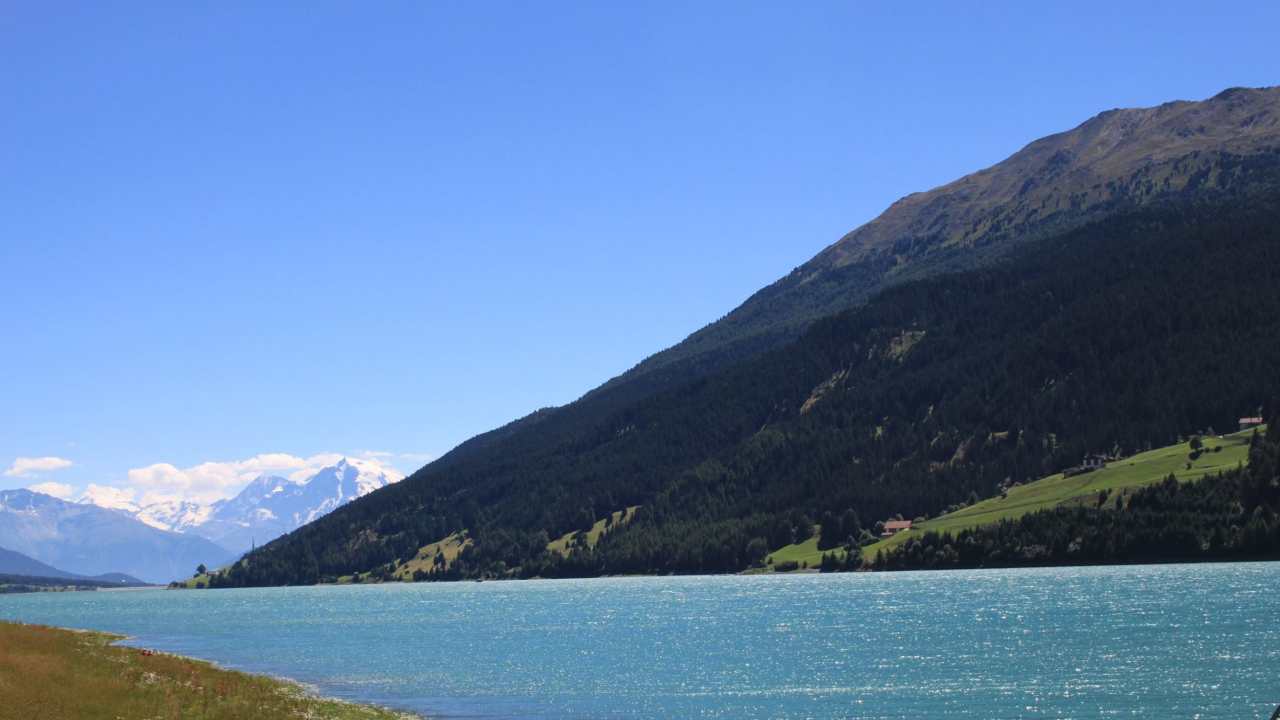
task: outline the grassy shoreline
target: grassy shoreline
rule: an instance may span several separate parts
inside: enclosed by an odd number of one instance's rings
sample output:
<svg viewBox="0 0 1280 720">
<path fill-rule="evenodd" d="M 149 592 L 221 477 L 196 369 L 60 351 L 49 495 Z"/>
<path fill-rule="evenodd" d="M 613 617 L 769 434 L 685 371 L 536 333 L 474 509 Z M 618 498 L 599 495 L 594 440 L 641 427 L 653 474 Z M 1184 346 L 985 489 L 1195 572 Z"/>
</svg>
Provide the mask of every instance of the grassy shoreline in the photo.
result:
<svg viewBox="0 0 1280 720">
<path fill-rule="evenodd" d="M 381 708 L 316 697 L 295 682 L 223 669 L 211 663 L 170 654 L 115 645 L 123 637 L 106 633 L 0 622 L 0 709 L 0 720 L 81 718 L 110 720 L 136 718 L 186 720 L 248 720 L 260 718 L 305 718 L 309 720 L 411 720 L 418 716 Z"/>
</svg>

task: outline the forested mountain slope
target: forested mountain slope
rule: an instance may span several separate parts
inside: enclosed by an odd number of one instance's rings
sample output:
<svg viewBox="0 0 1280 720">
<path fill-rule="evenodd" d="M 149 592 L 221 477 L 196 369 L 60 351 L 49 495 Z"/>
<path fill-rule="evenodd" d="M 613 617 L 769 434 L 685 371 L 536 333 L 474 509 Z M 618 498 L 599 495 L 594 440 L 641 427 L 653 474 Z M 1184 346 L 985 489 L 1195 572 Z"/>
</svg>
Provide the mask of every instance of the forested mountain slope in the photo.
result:
<svg viewBox="0 0 1280 720">
<path fill-rule="evenodd" d="M 1216 194 L 1188 196 L 1118 215 L 1024 245 L 996 266 L 900 284 L 879 294 L 864 306 L 823 319 L 789 345 L 548 435 L 543 440 L 522 442 L 518 429 L 500 440 L 511 452 L 474 452 L 464 461 L 432 464 L 405 481 L 372 494 L 269 544 L 217 580 L 223 584 L 306 583 L 359 571 L 390 572 L 390 563 L 412 557 L 420 547 L 466 528 L 473 542 L 440 577 L 730 571 L 742 569 L 767 551 L 804 536 L 821 513 L 854 510 L 868 522 L 895 514 L 935 514 L 972 496 L 991 496 L 1003 483 L 1040 477 L 1077 462 L 1086 451 L 1131 451 L 1174 442 L 1179 434 L 1211 426 L 1228 428 L 1241 413 L 1272 412 L 1280 395 L 1280 290 L 1274 280 L 1280 270 L 1280 177 L 1274 157 L 1239 161 L 1235 168 L 1251 190 L 1228 202 Z M 632 504 L 642 506 L 630 523 L 605 533 L 595 547 L 563 555 L 546 551 L 548 540 Z"/>
<path fill-rule="evenodd" d="M 904 280 L 981 265 L 1019 245 L 1111 214 L 1182 196 L 1206 197 L 1238 194 L 1250 183 L 1240 161 L 1258 155 L 1273 154 L 1280 146 L 1280 87 L 1256 89 L 1235 87 L 1202 102 L 1175 101 L 1151 108 L 1118 109 L 1101 113 L 1073 129 L 1036 140 L 1002 162 L 935 189 L 903 197 L 875 219 L 859 227 L 786 276 L 758 292 L 733 311 L 673 347 L 651 357 L 605 387 L 631 382 L 660 385 L 662 377 L 683 377 L 788 340 L 815 319 L 855 305 L 885 287 Z"/>
<path fill-rule="evenodd" d="M 568 406 L 545 409 L 467 441 L 435 463 L 441 467 L 461 465 L 488 453 L 510 455 L 565 441 L 579 430 L 658 392 L 671 389 L 792 341 L 814 320 L 857 305 L 892 284 L 993 263 L 1018 246 L 1119 212 L 1178 199 L 1227 199 L 1257 192 L 1258 167 L 1280 163 L 1280 88 L 1236 88 L 1201 102 L 1171 102 L 1157 107 L 1106 111 L 1073 129 L 1035 141 L 1002 162 L 941 187 L 905 197 L 786 276 L 754 294 L 740 306 L 673 347 L 659 352 Z"/>
</svg>

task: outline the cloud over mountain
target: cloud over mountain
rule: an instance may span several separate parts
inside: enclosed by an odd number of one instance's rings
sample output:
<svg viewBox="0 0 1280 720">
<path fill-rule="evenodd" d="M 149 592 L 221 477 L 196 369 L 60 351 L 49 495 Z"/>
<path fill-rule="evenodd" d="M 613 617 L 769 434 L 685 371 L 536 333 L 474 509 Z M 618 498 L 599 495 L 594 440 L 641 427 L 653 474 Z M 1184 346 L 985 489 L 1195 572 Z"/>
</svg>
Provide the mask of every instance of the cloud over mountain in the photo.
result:
<svg viewBox="0 0 1280 720">
<path fill-rule="evenodd" d="M 74 492 L 74 488 L 70 484 L 55 482 L 44 482 L 28 485 L 27 489 L 61 499 L 66 500 L 70 499 Z"/>
<path fill-rule="evenodd" d="M 115 489 L 121 493 L 132 493 L 128 497 L 142 507 L 164 502 L 181 502 L 211 503 L 234 495 L 255 479 L 264 476 L 281 476 L 297 482 L 312 477 L 323 468 L 336 464 L 346 456 L 340 453 L 319 453 L 305 458 L 285 453 L 263 453 L 245 459 L 228 461 L 208 461 L 184 468 L 168 463 L 158 463 L 128 470 L 126 482 Z M 378 452 L 358 459 L 380 472 L 385 471 L 390 475 L 401 476 L 401 472 L 390 465 L 386 456 Z"/>
<path fill-rule="evenodd" d="M 404 473 L 373 458 L 349 458 L 340 454 L 322 453 L 305 459 L 283 454 L 259 455 L 244 461 L 228 463 L 206 463 L 184 470 L 162 463 L 130 473 L 130 479 L 148 489 L 140 493 L 138 486 L 119 488 L 91 484 L 78 502 L 118 511 L 155 529 L 200 536 L 236 553 L 247 550 L 257 543 L 266 542 L 311 521 L 352 500 L 403 479 Z M 212 502 L 192 501 L 190 492 L 212 492 L 237 482 L 238 493 L 232 498 L 223 496 Z M 240 474 L 250 470 L 277 470 L 258 474 L 239 487 Z M 185 493 L 166 497 L 156 490 Z"/>
</svg>

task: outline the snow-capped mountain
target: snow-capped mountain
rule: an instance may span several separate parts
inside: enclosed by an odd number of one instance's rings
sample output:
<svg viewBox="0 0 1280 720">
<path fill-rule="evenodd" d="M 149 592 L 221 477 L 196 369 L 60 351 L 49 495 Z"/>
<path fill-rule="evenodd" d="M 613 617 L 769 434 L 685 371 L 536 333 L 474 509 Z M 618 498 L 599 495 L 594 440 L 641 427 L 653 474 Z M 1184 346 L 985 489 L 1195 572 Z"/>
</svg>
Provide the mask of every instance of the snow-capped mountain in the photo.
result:
<svg viewBox="0 0 1280 720">
<path fill-rule="evenodd" d="M 104 508 L 89 504 L 68 502 L 45 494 L 23 489 L 0 491 L 0 546 L 69 572 L 82 575 L 124 572 L 151 582 L 164 582 L 188 576 L 199 563 L 215 566 L 235 558 L 232 553 L 202 537 L 159 529 L 145 524 L 125 510 Z"/>
<path fill-rule="evenodd" d="M 200 526 L 207 522 L 216 508 L 212 505 L 202 504 L 189 501 L 165 501 L 147 505 L 134 512 L 135 517 L 145 523 L 157 528 L 179 532 L 184 532 Z"/>
<path fill-rule="evenodd" d="M 232 499 L 217 503 L 208 521 L 190 530 L 235 550 L 247 550 L 254 544 L 262 544 L 320 517 L 348 502 L 401 479 L 402 475 L 374 463 L 344 458 L 335 465 L 323 468 L 301 482 L 277 476 L 262 476 L 254 480 Z"/>
<path fill-rule="evenodd" d="M 92 487 L 79 501 L 122 511 L 155 528 L 199 536 L 237 553 L 248 550 L 255 544 L 263 544 L 317 518 L 350 501 L 403 478 L 401 473 L 371 461 L 344 458 L 334 465 L 325 467 L 310 476 L 294 479 L 273 475 L 262 475 L 252 481 L 234 497 L 208 504 L 185 501 L 168 501 L 139 507 L 108 488 Z"/>
</svg>

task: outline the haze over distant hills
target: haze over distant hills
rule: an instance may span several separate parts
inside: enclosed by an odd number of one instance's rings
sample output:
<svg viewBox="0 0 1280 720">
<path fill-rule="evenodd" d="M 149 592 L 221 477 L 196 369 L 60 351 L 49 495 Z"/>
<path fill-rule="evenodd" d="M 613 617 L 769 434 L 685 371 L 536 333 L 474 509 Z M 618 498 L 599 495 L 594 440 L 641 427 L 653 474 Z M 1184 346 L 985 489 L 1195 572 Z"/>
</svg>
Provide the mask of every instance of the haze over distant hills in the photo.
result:
<svg viewBox="0 0 1280 720">
<path fill-rule="evenodd" d="M 89 580 L 97 582 L 115 583 L 121 585 L 142 585 L 142 580 L 120 573 L 107 573 L 91 576 L 86 576 L 67 572 L 8 549 L 0 548 L 0 574 L 42 578 L 54 578 L 72 580 Z"/>
<path fill-rule="evenodd" d="M 122 572 L 149 582 L 160 583 L 188 575 L 201 562 L 214 567 L 235 558 L 234 554 L 204 538 L 161 530 L 147 525 L 124 513 L 87 504 L 73 503 L 32 491 L 19 489 L 0 491 L 0 547 L 15 551 L 67 572 L 88 576 Z"/>
</svg>

